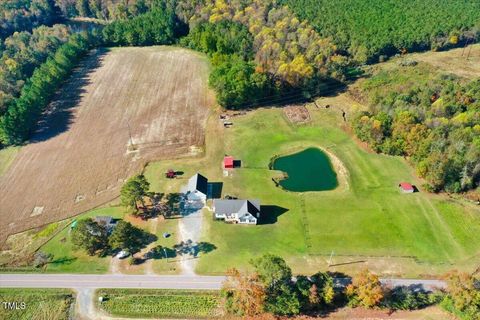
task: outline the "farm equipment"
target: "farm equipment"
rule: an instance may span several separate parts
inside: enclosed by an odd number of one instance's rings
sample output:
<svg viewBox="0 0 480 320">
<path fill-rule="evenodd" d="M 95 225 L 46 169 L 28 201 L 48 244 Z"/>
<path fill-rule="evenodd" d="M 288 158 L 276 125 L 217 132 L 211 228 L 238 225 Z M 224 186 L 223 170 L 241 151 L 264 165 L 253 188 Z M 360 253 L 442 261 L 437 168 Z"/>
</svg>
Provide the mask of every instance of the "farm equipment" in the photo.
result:
<svg viewBox="0 0 480 320">
<path fill-rule="evenodd" d="M 176 177 L 176 173 L 173 169 L 169 169 L 165 174 L 166 178 L 171 179 L 177 178 Z"/>
</svg>

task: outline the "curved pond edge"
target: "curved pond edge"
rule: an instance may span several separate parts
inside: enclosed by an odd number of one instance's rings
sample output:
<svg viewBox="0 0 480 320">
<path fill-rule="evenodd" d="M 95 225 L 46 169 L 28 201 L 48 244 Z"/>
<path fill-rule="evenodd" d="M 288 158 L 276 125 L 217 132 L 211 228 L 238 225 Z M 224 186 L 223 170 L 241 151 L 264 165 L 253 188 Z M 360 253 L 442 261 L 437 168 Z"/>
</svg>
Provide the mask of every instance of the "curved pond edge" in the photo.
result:
<svg viewBox="0 0 480 320">
<path fill-rule="evenodd" d="M 272 178 L 272 180 L 278 188 L 286 192 L 299 193 L 312 193 L 327 192 L 346 191 L 350 189 L 349 182 L 349 173 L 346 167 L 342 161 L 332 152 L 324 147 L 316 145 L 310 145 L 306 146 L 298 146 L 287 150 L 279 154 L 274 155 L 271 159 L 268 166 L 269 170 L 281 172 L 283 177 L 276 178 Z M 273 169 L 273 165 L 275 161 L 279 158 L 295 154 L 307 149 L 310 148 L 316 148 L 324 152 L 328 157 L 337 175 L 338 186 L 334 190 L 315 191 L 311 191 L 299 192 L 288 190 L 280 185 L 279 181 L 284 179 L 288 177 L 287 173 L 282 171 Z"/>
</svg>

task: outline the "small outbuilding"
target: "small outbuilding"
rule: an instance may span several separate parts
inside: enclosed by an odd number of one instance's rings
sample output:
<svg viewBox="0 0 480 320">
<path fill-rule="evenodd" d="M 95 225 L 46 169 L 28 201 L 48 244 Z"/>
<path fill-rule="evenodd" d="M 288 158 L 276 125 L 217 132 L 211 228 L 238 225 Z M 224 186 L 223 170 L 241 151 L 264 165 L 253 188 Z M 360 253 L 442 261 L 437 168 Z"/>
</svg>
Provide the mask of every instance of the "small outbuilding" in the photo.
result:
<svg viewBox="0 0 480 320">
<path fill-rule="evenodd" d="M 223 165 L 224 169 L 233 169 L 234 167 L 234 158 L 231 156 L 225 156 L 223 161 Z"/>
<path fill-rule="evenodd" d="M 415 191 L 415 187 L 411 184 L 406 182 L 402 182 L 398 185 L 400 189 L 403 193 L 413 193 Z"/>
<path fill-rule="evenodd" d="M 190 200 L 201 200 L 205 201 L 207 199 L 208 191 L 208 179 L 202 175 L 198 173 L 197 173 L 189 179 L 186 191 L 187 198 Z"/>
</svg>

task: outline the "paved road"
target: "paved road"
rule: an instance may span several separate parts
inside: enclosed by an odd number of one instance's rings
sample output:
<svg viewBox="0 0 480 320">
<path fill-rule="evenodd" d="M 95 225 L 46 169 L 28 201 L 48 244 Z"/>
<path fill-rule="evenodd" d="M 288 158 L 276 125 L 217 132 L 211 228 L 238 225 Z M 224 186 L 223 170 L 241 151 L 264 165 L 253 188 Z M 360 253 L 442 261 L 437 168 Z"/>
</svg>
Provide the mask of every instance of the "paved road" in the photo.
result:
<svg viewBox="0 0 480 320">
<path fill-rule="evenodd" d="M 33 288 L 71 288 L 75 289 L 90 288 L 141 288 L 164 289 L 209 289 L 211 290 L 220 289 L 222 283 L 225 278 L 222 276 L 184 276 L 180 275 L 172 276 L 150 275 L 114 275 L 106 274 L 102 275 L 58 274 L 0 274 L 0 287 Z"/>
<path fill-rule="evenodd" d="M 209 289 L 211 290 L 220 289 L 225 277 L 221 276 L 198 276 L 176 275 L 171 276 L 153 275 L 134 275 L 112 274 L 95 275 L 67 274 L 0 274 L 0 287 L 41 288 L 71 288 L 75 289 L 90 288 L 142 288 L 165 289 Z M 445 282 L 439 280 L 421 279 L 381 279 L 382 283 L 393 287 L 398 286 L 417 286 L 429 290 L 436 288 L 445 288 Z M 335 279 L 335 286 L 342 287 L 349 283 L 349 279 L 344 278 L 340 279 Z"/>
</svg>

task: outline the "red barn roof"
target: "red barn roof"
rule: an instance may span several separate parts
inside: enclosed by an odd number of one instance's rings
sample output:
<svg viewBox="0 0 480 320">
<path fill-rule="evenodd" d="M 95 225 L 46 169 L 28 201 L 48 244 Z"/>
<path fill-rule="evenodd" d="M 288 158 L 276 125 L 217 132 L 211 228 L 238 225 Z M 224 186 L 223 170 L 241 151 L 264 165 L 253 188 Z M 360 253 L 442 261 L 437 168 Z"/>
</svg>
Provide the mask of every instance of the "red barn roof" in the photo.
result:
<svg viewBox="0 0 480 320">
<path fill-rule="evenodd" d="M 225 158 L 224 156 L 224 162 L 223 160 L 224 168 L 233 168 L 234 166 L 234 158 L 230 156 L 226 156 Z"/>
<path fill-rule="evenodd" d="M 399 187 L 403 190 L 407 191 L 411 191 L 415 189 L 414 188 L 412 184 L 405 182 L 401 182 L 399 185 Z"/>
</svg>

